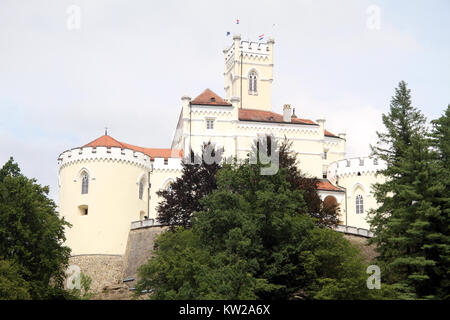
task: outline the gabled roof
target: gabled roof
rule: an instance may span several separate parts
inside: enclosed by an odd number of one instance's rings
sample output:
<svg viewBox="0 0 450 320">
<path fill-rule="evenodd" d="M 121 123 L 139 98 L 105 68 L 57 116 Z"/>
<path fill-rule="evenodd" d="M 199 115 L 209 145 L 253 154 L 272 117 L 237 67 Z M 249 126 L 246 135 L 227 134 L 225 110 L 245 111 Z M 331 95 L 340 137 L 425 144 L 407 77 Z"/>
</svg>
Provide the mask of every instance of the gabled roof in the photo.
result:
<svg viewBox="0 0 450 320">
<path fill-rule="evenodd" d="M 206 89 L 205 91 L 198 96 L 193 100 L 190 103 L 194 105 L 203 105 L 222 106 L 231 106 L 233 105 L 227 102 L 215 93 L 209 89 Z"/>
<path fill-rule="evenodd" d="M 344 191 L 337 187 L 332 184 L 331 183 L 329 180 L 325 179 L 321 179 L 318 184 L 317 186 L 317 190 L 330 191 L 344 192 Z"/>
<path fill-rule="evenodd" d="M 155 158 L 166 158 L 164 159 L 173 158 L 182 158 L 182 150 L 174 149 L 147 148 L 141 147 L 136 146 L 121 142 L 115 139 L 108 135 L 104 135 L 100 137 L 83 146 L 84 147 L 109 147 L 107 148 L 115 147 L 119 147 L 123 149 L 130 149 L 136 151 L 141 152 L 149 156 L 152 160 Z"/>
<path fill-rule="evenodd" d="M 239 109 L 239 120 L 244 121 L 253 121 L 262 122 L 281 123 L 299 124 L 314 125 L 318 125 L 312 121 L 307 119 L 303 119 L 295 117 L 291 117 L 291 122 L 283 122 L 283 115 L 279 114 L 269 111 L 265 111 L 249 109 Z"/>
</svg>

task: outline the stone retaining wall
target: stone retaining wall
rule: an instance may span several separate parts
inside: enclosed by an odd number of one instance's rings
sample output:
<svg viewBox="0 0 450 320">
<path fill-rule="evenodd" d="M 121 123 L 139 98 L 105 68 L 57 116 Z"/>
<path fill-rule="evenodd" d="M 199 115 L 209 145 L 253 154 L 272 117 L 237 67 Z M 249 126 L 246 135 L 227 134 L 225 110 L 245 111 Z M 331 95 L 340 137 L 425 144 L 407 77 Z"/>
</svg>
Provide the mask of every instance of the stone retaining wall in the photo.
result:
<svg viewBox="0 0 450 320">
<path fill-rule="evenodd" d="M 368 245 L 368 239 L 364 237 L 356 235 L 346 234 L 344 234 L 344 237 L 349 240 L 352 244 L 358 248 L 361 252 L 367 263 L 373 260 L 377 256 L 377 252 L 375 250 L 375 245 Z"/>
<path fill-rule="evenodd" d="M 75 265 L 80 267 L 82 273 L 89 276 L 92 280 L 90 288 L 92 292 L 101 292 L 105 287 L 122 283 L 123 275 L 123 258 L 119 255 L 102 255 L 79 255 L 70 257 L 69 261 L 69 265 Z"/>
<path fill-rule="evenodd" d="M 143 227 L 130 230 L 128 238 L 126 250 L 124 256 L 124 279 L 136 277 L 137 270 L 142 264 L 146 263 L 153 253 L 154 243 L 155 237 L 169 228 L 167 226 L 157 225 L 152 225 L 154 226 Z"/>
</svg>

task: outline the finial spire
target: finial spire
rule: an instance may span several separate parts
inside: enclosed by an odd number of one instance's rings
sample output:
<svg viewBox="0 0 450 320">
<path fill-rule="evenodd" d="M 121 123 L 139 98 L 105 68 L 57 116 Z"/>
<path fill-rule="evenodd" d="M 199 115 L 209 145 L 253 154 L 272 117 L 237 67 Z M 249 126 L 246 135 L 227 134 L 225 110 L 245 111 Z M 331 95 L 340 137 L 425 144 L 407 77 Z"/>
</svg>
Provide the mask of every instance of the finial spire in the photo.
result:
<svg viewBox="0 0 450 320">
<path fill-rule="evenodd" d="M 105 127 L 105 135 L 108 135 L 108 130 L 107 132 L 108 128 L 109 127 Z"/>
</svg>

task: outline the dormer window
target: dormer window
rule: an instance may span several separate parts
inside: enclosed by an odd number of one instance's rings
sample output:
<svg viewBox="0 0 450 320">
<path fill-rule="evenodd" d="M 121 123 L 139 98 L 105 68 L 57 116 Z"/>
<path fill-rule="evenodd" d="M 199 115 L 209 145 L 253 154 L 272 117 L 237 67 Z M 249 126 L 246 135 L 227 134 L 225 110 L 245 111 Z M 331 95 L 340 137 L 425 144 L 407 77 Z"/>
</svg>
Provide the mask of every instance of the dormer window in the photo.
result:
<svg viewBox="0 0 450 320">
<path fill-rule="evenodd" d="M 255 71 L 252 71 L 249 75 L 249 93 L 252 94 L 257 94 L 257 75 Z"/>
</svg>

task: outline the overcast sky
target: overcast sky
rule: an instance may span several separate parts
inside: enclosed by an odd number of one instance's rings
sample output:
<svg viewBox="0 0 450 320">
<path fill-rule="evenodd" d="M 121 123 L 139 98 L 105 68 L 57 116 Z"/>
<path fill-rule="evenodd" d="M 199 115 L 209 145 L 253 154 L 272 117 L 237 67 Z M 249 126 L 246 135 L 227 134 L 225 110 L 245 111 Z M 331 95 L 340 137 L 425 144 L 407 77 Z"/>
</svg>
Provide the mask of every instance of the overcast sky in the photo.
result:
<svg viewBox="0 0 450 320">
<path fill-rule="evenodd" d="M 226 37 L 227 31 L 241 34 L 244 39 L 256 40 L 259 33 L 275 39 L 274 81 L 272 91 L 272 110 L 281 113 L 283 103 L 289 103 L 295 108 L 297 116 L 314 120 L 325 117 L 327 129 L 334 133 L 347 132 L 347 156 L 365 156 L 369 154 L 369 143 L 375 142 L 375 131 L 381 129 L 381 114 L 387 111 L 395 88 L 400 80 L 406 80 L 412 90 L 413 104 L 420 108 L 429 120 L 440 116 L 450 100 L 450 1 L 363 1 L 167 1 L 108 0 L 34 1 L 0 0 L 0 167 L 13 155 L 26 176 L 37 178 L 41 184 L 50 185 L 52 198 L 57 199 L 57 157 L 64 150 L 83 145 L 102 135 L 107 125 L 110 135 L 121 141 L 141 146 L 169 148 L 179 115 L 182 95 L 196 96 L 208 87 L 223 97 L 223 49 L 232 42 L 232 36 Z"/>
</svg>

